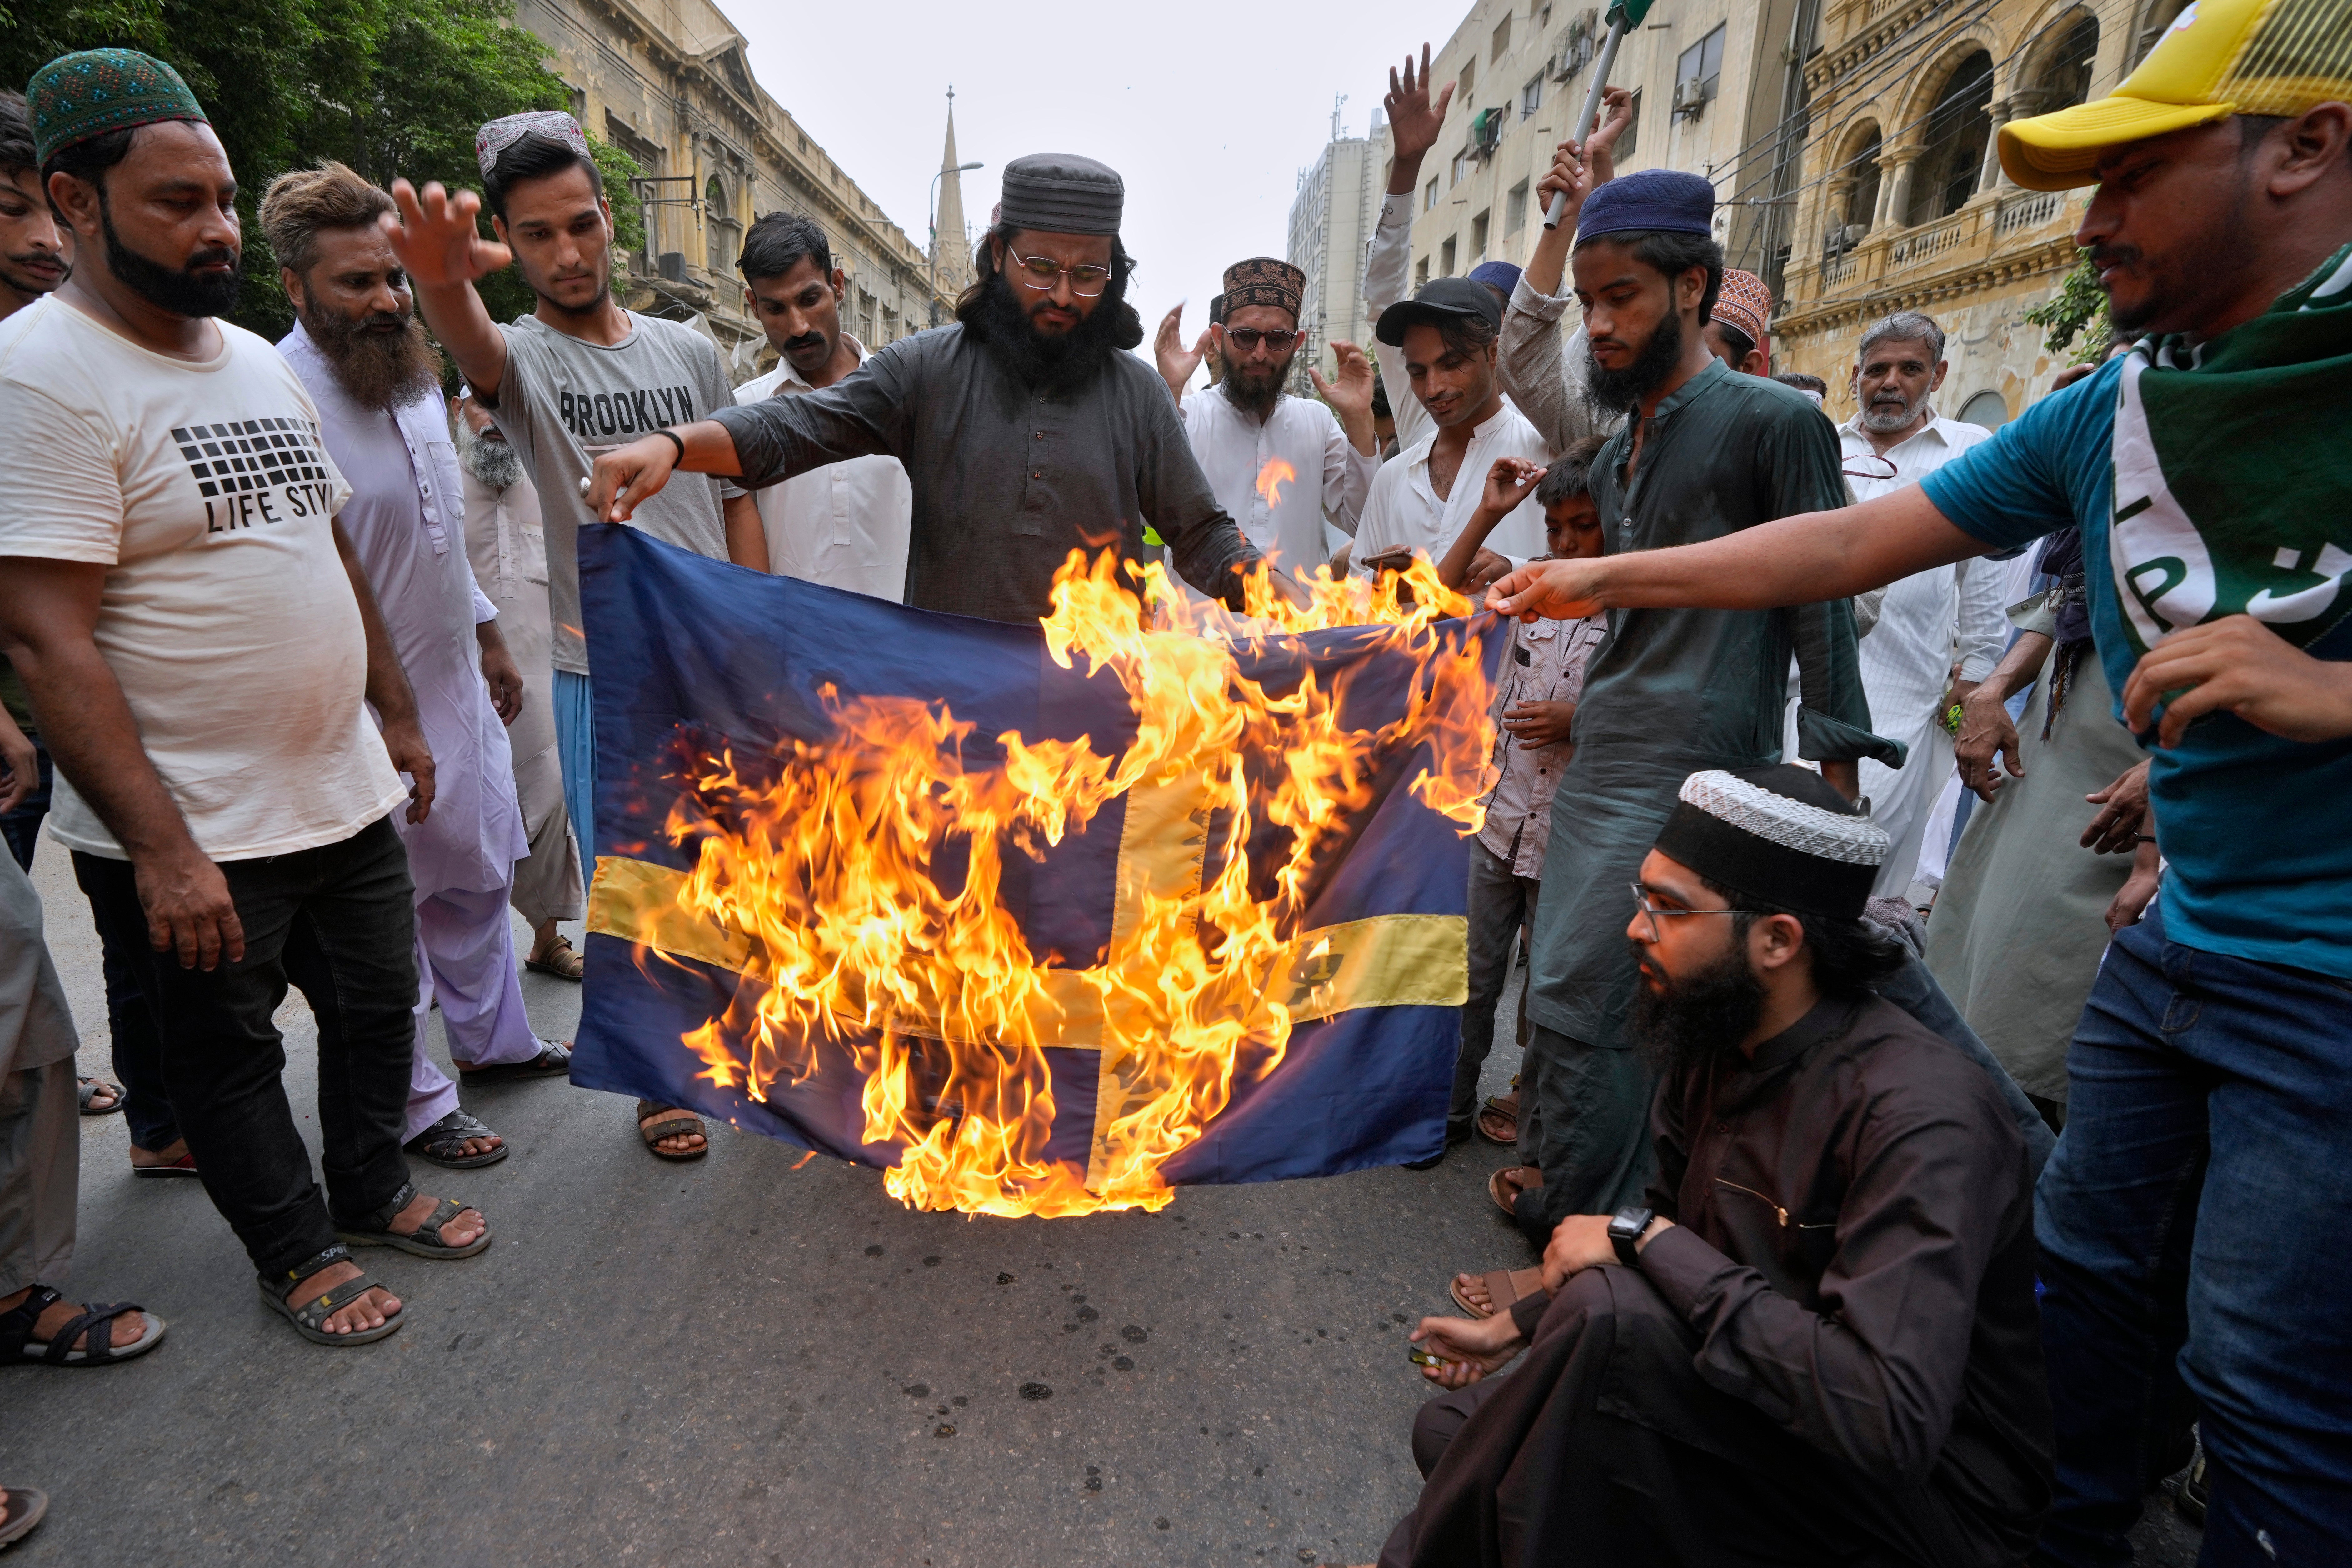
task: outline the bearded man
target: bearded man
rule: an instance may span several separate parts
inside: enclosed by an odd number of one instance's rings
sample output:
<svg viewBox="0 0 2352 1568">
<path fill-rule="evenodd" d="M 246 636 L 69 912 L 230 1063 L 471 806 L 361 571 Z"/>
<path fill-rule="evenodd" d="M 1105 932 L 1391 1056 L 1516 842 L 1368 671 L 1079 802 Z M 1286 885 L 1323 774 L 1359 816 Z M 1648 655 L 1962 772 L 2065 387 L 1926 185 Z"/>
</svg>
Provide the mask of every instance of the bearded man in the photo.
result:
<svg viewBox="0 0 2352 1568">
<path fill-rule="evenodd" d="M 977 279 L 958 302 L 957 325 L 902 339 L 872 354 L 858 373 L 825 388 L 721 409 L 711 418 L 663 429 L 597 458 L 589 504 L 598 517 L 624 521 L 672 481 L 673 472 L 740 476 L 754 489 L 851 458 L 888 454 L 905 464 L 913 495 L 906 602 L 915 606 L 1013 623 L 1034 623 L 1050 610 L 1052 578 L 1072 552 L 1114 547 L 1128 560 L 1146 560 L 1164 540 L 1179 577 L 1234 610 L 1242 609 L 1242 574 L 1263 560 L 1215 499 L 1157 374 L 1125 351 L 1142 341 L 1141 324 L 1124 298 L 1133 262 L 1118 239 L 1125 189 L 1114 170 L 1076 154 L 1032 154 L 1006 165 L 1000 212 L 978 257 Z M 1277 591 L 1304 599 L 1278 567 L 1271 574 Z"/>
<path fill-rule="evenodd" d="M 535 1037 L 522 1000 L 506 905 L 515 863 L 528 853 L 502 721 L 512 721 L 522 702 L 521 679 L 496 624 L 496 610 L 476 586 L 466 549 L 461 482 L 440 396 L 440 359 L 414 313 L 412 295 L 379 220 L 394 210 L 390 195 L 338 163 L 277 177 L 264 195 L 259 216 L 299 324 L 278 346 L 319 405 L 324 446 L 353 489 L 341 516 L 379 602 L 438 765 L 436 811 L 403 831 L 414 887 L 418 985 L 409 1098 L 403 1132 L 408 1152 L 453 1169 L 486 1165 L 507 1156 L 502 1140 L 458 1107 L 457 1088 L 428 1055 L 429 1014 L 439 1005 L 453 1061 L 468 1082 L 565 1074 L 569 1047 Z"/>
<path fill-rule="evenodd" d="M 1872 734 L 1858 678 L 1853 607 L 1844 600 L 1734 615 L 1699 610 L 1624 616 L 1594 658 L 1574 728 L 1575 752 L 1559 784 L 1530 952 L 1528 1009 L 1539 1110 L 1538 1175 L 1520 1166 L 1496 1173 L 1490 1190 L 1538 1244 L 1564 1215 L 1611 1211 L 1641 1191 L 1650 1173 L 1643 1126 L 1652 1079 L 1625 1027 L 1638 977 L 1610 908 L 1671 810 L 1681 781 L 1697 768 L 1751 768 L 1780 760 L 1782 717 L 1792 651 L 1801 671 L 1800 747 L 1850 799 L 1855 793 L 1855 759 L 1871 754 L 1899 763 L 1901 750 Z M 1762 377 L 1737 374 L 1711 353 L 1701 331 L 1717 300 L 1724 263 L 1711 231 L 1713 187 L 1692 174 L 1649 169 L 1591 188 L 1589 174 L 1570 152 L 1561 154 L 1576 234 L 1570 266 L 1590 345 L 1589 400 L 1629 416 L 1591 468 L 1610 555 L 1728 534 L 1768 520 L 1841 503 L 1846 497 L 1832 429 L 1799 394 Z"/>
<path fill-rule="evenodd" d="M 2052 1426 L 2036 1323 L 2032 1166 L 2012 1115 L 1979 1065 L 1877 991 L 1905 965 L 1905 948 L 1864 914 L 1886 837 L 1815 773 L 1786 764 L 1689 776 L 1633 883 L 1635 910 L 1622 932 L 1642 981 L 1633 1029 L 1663 1080 L 1649 1119 L 1656 1173 L 1638 1203 L 1562 1220 L 1546 1250 L 1540 1289 L 1481 1320 L 1425 1319 L 1412 1337 L 1433 1357 L 1426 1375 L 1452 1390 L 1423 1407 L 1412 1437 L 1427 1488 L 1390 1539 L 1381 1568 L 1411 1564 L 1887 1563 L 1959 1568 L 2016 1563 L 2028 1550 L 2050 1492 Z M 1525 1349 L 1510 1378 L 1488 1378 Z"/>
<path fill-rule="evenodd" d="M 1155 346 L 1160 371 L 1179 403 L 1186 435 L 1220 504 L 1239 521 L 1243 533 L 1270 562 L 1303 574 L 1328 559 L 1325 521 L 1352 538 L 1379 461 L 1371 413 L 1372 371 L 1365 353 L 1354 343 L 1335 340 L 1336 380 L 1328 383 L 1311 364 L 1307 373 L 1323 404 L 1290 396 L 1283 390 L 1306 337 L 1297 326 L 1306 278 L 1300 269 L 1271 258 L 1254 258 L 1225 269 L 1221 312 L 1189 353 L 1181 344 L 1181 303 L 1162 320 Z M 1213 356 L 1219 374 L 1214 385 L 1187 399 L 1184 387 L 1204 355 Z"/>
<path fill-rule="evenodd" d="M 538 495 L 516 449 L 468 388 L 461 386 L 451 413 L 463 482 L 466 534 L 476 583 L 498 609 L 498 622 L 522 680 L 522 706 L 505 729 L 530 854 L 515 865 L 509 902 L 534 931 L 524 969 L 577 984 L 584 977 L 584 960 L 558 929 L 559 921 L 581 920 L 585 912 L 584 877 L 565 798 L 553 700 L 552 633 L 548 553 Z"/>
</svg>

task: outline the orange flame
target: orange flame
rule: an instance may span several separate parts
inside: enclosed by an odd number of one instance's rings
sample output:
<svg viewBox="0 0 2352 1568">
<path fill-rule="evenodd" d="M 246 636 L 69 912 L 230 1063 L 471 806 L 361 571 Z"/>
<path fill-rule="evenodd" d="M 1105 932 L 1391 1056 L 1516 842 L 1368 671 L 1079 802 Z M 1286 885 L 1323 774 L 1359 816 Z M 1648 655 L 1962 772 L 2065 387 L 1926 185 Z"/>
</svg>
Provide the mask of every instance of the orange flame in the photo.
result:
<svg viewBox="0 0 2352 1568">
<path fill-rule="evenodd" d="M 1273 458 L 1264 465 L 1255 481 L 1255 489 L 1270 508 L 1278 508 L 1281 502 L 1281 486 L 1297 479 L 1296 469 L 1286 458 Z"/>
<path fill-rule="evenodd" d="M 730 1016 L 686 1036 L 710 1081 L 759 1097 L 814 1072 L 821 1053 L 846 1053 L 864 1078 L 865 1139 L 903 1148 L 885 1186 L 909 1206 L 1047 1216 L 1166 1205 L 1173 1194 L 1158 1172 L 1227 1104 L 1245 1047 L 1267 1072 L 1279 1062 L 1297 1001 L 1332 970 L 1322 941 L 1296 951 L 1318 866 L 1374 799 L 1379 758 L 1425 740 L 1433 760 L 1407 785 L 1417 797 L 1475 831 L 1492 746 L 1488 685 L 1478 639 L 1442 639 L 1436 622 L 1469 609 L 1423 563 L 1377 585 L 1315 574 L 1303 611 L 1274 595 L 1262 567 L 1244 586 L 1250 614 L 1274 633 L 1372 624 L 1423 668 L 1405 714 L 1377 731 L 1348 731 L 1338 721 L 1345 679 L 1327 690 L 1311 670 L 1297 689 L 1276 697 L 1240 674 L 1205 605 L 1189 605 L 1156 563 L 1139 570 L 1073 553 L 1056 577 L 1045 642 L 1058 665 L 1116 673 L 1139 721 L 1134 741 L 1112 758 L 1084 736 L 1070 742 L 999 735 L 1002 764 L 966 768 L 961 752 L 973 728 L 940 706 L 905 698 L 828 698 L 835 734 L 761 758 L 702 757 L 666 832 L 697 857 L 675 907 L 746 938 L 752 979 Z M 1041 962 L 998 899 L 1007 843 L 1035 858 L 1124 795 L 1129 810 L 1191 823 L 1200 858 L 1154 877 L 1123 862 L 1118 903 L 1102 961 L 1079 971 Z M 1084 1170 L 1044 1156 L 1055 1110 L 1044 1047 L 1083 1036 L 1104 1054 L 1092 1159 Z M 1260 832 L 1257 893 L 1246 848 L 1261 826 L 1287 832 L 1269 877 Z M 968 861 L 960 881 L 933 872 L 951 839 Z"/>
</svg>

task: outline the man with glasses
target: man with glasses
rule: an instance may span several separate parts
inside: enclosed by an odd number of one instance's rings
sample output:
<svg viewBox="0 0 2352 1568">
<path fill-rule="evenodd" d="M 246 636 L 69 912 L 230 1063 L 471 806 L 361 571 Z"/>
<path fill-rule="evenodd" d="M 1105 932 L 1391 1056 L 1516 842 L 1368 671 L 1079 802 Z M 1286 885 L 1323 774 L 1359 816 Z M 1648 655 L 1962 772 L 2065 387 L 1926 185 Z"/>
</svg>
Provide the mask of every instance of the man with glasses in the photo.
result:
<svg viewBox="0 0 2352 1568">
<path fill-rule="evenodd" d="M 1658 1166 L 1645 1194 L 1616 1213 L 1566 1216 L 1547 1247 L 1539 1289 L 1482 1319 L 1424 1319 L 1414 1332 L 1428 1378 L 1450 1390 L 1423 1406 L 1412 1436 L 1425 1491 L 1382 1552 L 1381 1568 L 1418 1564 L 1896 1562 L 1945 1568 L 2018 1563 L 2029 1548 L 2049 1494 L 2052 1436 L 2035 1307 L 2032 1160 L 1990 1076 L 1880 991 L 1905 965 L 1904 947 L 1864 913 L 1888 838 L 1815 773 L 1785 764 L 1691 773 L 1640 868 L 1623 934 L 1640 965 L 1633 1029 L 1663 1079 L 1649 1121 Z M 1489 1376 L 1525 1352 L 1513 1376 Z"/>
<path fill-rule="evenodd" d="M 878 454 L 904 463 L 913 494 L 906 602 L 919 607 L 1013 623 L 1034 623 L 1050 611 L 1052 579 L 1072 552 L 1116 548 L 1127 560 L 1150 560 L 1164 542 L 1178 576 L 1238 611 L 1244 572 L 1262 560 L 1211 490 L 1159 375 L 1128 351 L 1142 340 L 1141 323 L 1124 298 L 1133 263 L 1118 240 L 1124 185 L 1114 170 L 1075 154 L 1035 154 L 1006 165 L 1000 212 L 976 258 L 978 279 L 958 303 L 956 325 L 903 339 L 874 353 L 856 374 L 820 390 L 722 409 L 708 418 L 662 430 L 599 458 L 588 503 L 596 515 L 625 521 L 679 472 L 736 476 L 757 489 L 831 463 Z M 1276 591 L 1301 597 L 1277 570 Z"/>
<path fill-rule="evenodd" d="M 1915 878 L 1939 797 L 1954 776 L 1953 732 L 1946 719 L 1990 672 L 2007 643 L 2002 566 L 1981 556 L 1904 577 L 1885 588 L 1869 635 L 1859 645 L 1859 666 L 1874 731 L 1903 743 L 1908 755 L 1899 770 L 1867 757 L 1861 764 L 1860 788 L 1894 845 L 1874 888 L 1876 897 L 1903 898 Z M 1839 426 L 1843 470 L 1854 500 L 1866 501 L 1914 483 L 1992 436 L 1981 426 L 1937 416 L 1929 399 L 1945 379 L 1944 332 L 1929 316 L 1905 310 L 1874 321 L 1863 333 L 1852 378 L 1858 412 Z"/>
<path fill-rule="evenodd" d="M 1181 344 L 1181 303 L 1162 320 L 1155 345 L 1160 374 L 1178 401 L 1186 435 L 1221 503 L 1268 560 L 1297 573 L 1307 573 L 1330 556 L 1325 521 L 1351 538 L 1379 461 L 1370 405 L 1374 375 L 1360 347 L 1335 340 L 1336 380 L 1328 383 L 1311 364 L 1307 372 L 1323 403 L 1289 396 L 1284 391 L 1305 334 L 1297 329 L 1306 277 L 1300 269 L 1269 257 L 1235 263 L 1223 273 L 1223 314 L 1189 352 Z M 1221 372 L 1214 385 L 1187 398 L 1184 389 L 1195 367 L 1209 354 Z"/>
</svg>

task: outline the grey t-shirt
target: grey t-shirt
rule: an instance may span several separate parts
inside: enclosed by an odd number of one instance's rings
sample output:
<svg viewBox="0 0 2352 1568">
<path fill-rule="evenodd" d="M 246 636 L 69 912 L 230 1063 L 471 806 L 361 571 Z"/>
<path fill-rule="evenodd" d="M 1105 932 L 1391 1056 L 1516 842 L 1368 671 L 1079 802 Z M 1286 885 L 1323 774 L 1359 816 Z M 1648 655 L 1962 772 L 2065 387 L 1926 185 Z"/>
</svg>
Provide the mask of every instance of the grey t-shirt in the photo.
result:
<svg viewBox="0 0 2352 1568">
<path fill-rule="evenodd" d="M 580 598 L 576 535 L 581 525 L 596 521 L 583 503 L 579 486 L 593 463 L 585 447 L 622 444 L 657 428 L 700 419 L 734 404 L 719 355 L 710 341 L 677 323 L 629 312 L 632 332 L 620 345 L 608 347 L 563 335 L 529 316 L 500 328 L 508 345 L 508 364 L 495 405 L 484 400 L 531 478 L 541 499 L 548 563 L 552 663 L 559 668 L 584 675 L 588 668 Z M 711 476 L 678 472 L 661 491 L 636 507 L 632 523 L 653 536 L 715 559 L 727 560 L 720 482 Z"/>
</svg>

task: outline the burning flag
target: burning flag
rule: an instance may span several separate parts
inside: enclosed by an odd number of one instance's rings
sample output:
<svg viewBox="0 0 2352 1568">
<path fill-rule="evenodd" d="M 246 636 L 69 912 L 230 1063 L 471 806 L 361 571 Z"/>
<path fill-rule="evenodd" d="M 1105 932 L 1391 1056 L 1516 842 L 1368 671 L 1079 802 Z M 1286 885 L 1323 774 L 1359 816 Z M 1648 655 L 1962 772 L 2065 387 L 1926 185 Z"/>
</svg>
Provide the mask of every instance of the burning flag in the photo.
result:
<svg viewBox="0 0 2352 1568">
<path fill-rule="evenodd" d="M 1166 1204 L 1173 1184 L 1324 1174 L 1428 1156 L 1440 1149 L 1465 985 L 1465 832 L 1486 784 L 1493 624 L 1441 617 L 1465 609 L 1426 569 L 1379 587 L 1317 580 L 1313 612 L 1292 611 L 1253 584 L 1254 613 L 1290 632 L 1235 645 L 1196 634 L 1157 566 L 1142 585 L 1160 626 L 1108 558 L 1064 569 L 1050 617 L 1034 628 L 939 615 L 698 558 L 625 528 L 588 528 L 579 545 L 595 673 L 598 847 L 574 1082 L 686 1107 L 806 1148 L 885 1168 L 890 1193 L 915 1206 L 1051 1215 Z"/>
</svg>

